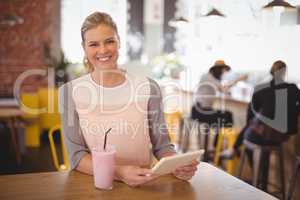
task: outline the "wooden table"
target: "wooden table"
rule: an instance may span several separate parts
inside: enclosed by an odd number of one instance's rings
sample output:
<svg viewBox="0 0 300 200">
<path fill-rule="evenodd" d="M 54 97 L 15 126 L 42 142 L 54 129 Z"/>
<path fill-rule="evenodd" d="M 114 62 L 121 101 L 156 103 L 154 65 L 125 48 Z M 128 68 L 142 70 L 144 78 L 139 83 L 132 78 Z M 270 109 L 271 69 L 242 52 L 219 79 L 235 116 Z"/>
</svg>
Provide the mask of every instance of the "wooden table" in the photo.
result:
<svg viewBox="0 0 300 200">
<path fill-rule="evenodd" d="M 21 162 L 21 155 L 18 142 L 18 136 L 16 128 L 16 122 L 17 118 L 22 116 L 23 112 L 20 108 L 16 107 L 1 107 L 0 105 L 0 120 L 6 121 L 8 125 L 10 130 L 11 136 L 11 140 L 15 153 L 17 164 L 20 164 Z"/>
<path fill-rule="evenodd" d="M 121 199 L 140 200 L 159 200 L 157 199 L 172 200 L 183 199 L 187 200 L 191 199 L 200 200 L 236 200 L 270 200 L 277 199 L 270 195 L 238 179 L 207 163 L 200 162 L 197 173 L 190 182 L 181 181 L 170 175 L 166 176 L 160 177 L 140 187 L 132 188 L 120 182 L 115 182 L 113 190 L 105 191 L 94 188 L 93 177 L 73 171 L 71 172 L 57 172 L 0 176 L 0 199 L 5 200 L 20 199 L 24 200 L 47 199 L 90 199 L 107 200 Z"/>
</svg>

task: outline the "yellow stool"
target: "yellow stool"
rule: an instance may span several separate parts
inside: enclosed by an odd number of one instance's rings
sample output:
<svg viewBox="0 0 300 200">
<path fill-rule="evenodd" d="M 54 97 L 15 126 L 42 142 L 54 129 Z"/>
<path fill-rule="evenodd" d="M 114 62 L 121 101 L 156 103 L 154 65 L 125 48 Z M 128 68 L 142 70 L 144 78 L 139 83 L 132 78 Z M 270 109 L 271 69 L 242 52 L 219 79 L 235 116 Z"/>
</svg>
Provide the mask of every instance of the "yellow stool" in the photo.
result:
<svg viewBox="0 0 300 200">
<path fill-rule="evenodd" d="M 49 140 L 50 144 L 51 153 L 53 162 L 55 167 L 58 171 L 64 171 L 69 170 L 70 166 L 69 164 L 67 152 L 64 142 L 62 130 L 60 125 L 57 125 L 55 126 L 49 130 L 48 135 Z M 60 135 L 61 146 L 62 152 L 63 163 L 61 164 L 59 163 L 58 158 L 57 152 L 53 136 L 56 131 L 59 131 Z"/>
<path fill-rule="evenodd" d="M 223 128 L 219 130 L 218 138 L 215 153 L 214 161 L 214 165 L 219 165 L 220 159 L 220 154 L 223 149 L 223 145 L 226 140 L 226 148 L 233 148 L 235 142 L 239 133 L 240 132 L 233 128 Z M 226 168 L 225 168 L 228 173 L 232 175 L 235 175 L 235 170 L 237 169 L 238 165 L 238 158 L 234 157 L 233 159 L 227 161 Z"/>
<path fill-rule="evenodd" d="M 39 118 L 39 122 L 41 129 L 49 129 L 61 123 L 60 119 L 60 115 L 58 111 L 58 89 L 56 88 L 41 88 L 38 90 L 39 104 L 40 108 L 42 111 Z"/>
<path fill-rule="evenodd" d="M 169 136 L 171 143 L 175 143 L 177 137 L 176 137 L 179 132 L 180 127 L 180 123 L 182 116 L 181 112 L 180 111 L 177 111 L 173 112 L 164 112 L 164 115 L 166 123 L 168 128 Z"/>
<path fill-rule="evenodd" d="M 21 109 L 25 112 L 22 116 L 22 118 L 25 122 L 25 140 L 26 146 L 33 147 L 39 147 L 40 145 L 40 127 L 38 122 L 39 112 L 39 102 L 38 95 L 35 93 L 23 93 L 21 96 Z"/>
</svg>

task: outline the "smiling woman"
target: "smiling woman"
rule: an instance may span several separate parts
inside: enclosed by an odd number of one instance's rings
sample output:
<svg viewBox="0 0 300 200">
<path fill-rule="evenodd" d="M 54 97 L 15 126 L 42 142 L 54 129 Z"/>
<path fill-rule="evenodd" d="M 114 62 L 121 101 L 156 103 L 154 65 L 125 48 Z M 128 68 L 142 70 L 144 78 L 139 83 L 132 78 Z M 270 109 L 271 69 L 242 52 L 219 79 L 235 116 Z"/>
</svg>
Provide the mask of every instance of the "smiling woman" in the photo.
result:
<svg viewBox="0 0 300 200">
<path fill-rule="evenodd" d="M 114 178 L 122 181 L 132 186 L 140 185 L 156 178 L 149 168 L 152 162 L 150 154 L 154 154 L 157 159 L 176 154 L 174 146 L 170 143 L 162 111 L 161 93 L 158 84 L 149 78 L 132 74 L 120 69 L 117 62 L 119 53 L 119 41 L 118 30 L 113 20 L 108 14 L 101 12 L 94 12 L 86 18 L 81 28 L 82 44 L 87 62 L 89 73 L 64 85 L 60 89 L 60 110 L 62 114 L 62 120 L 64 136 L 70 159 L 71 168 L 92 175 L 99 171 L 92 165 L 97 162 L 92 160 L 91 152 L 95 149 L 103 146 L 103 138 L 105 134 L 105 130 L 111 129 L 107 142 L 108 146 L 114 146 L 116 150 L 116 164 Z M 197 169 L 198 162 L 196 161 L 188 165 L 177 168 L 173 173 L 178 179 L 188 180 L 192 177 Z"/>
<path fill-rule="evenodd" d="M 111 17 L 105 14 L 99 13 L 94 13 L 87 18 L 82 27 L 81 32 L 82 40 L 82 44 L 86 56 L 85 61 L 88 71 L 92 71 L 96 70 L 93 67 L 104 69 L 116 69 L 117 65 L 118 53 L 120 45 L 119 46 L 120 41 L 118 31 L 116 24 L 112 21 Z"/>
</svg>

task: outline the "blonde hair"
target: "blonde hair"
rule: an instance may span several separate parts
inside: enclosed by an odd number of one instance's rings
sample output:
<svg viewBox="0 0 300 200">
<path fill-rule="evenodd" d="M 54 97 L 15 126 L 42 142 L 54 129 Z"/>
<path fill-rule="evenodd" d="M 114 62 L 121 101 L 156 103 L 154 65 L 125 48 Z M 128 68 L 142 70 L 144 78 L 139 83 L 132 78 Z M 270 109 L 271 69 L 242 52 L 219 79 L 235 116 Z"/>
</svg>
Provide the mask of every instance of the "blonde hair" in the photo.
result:
<svg viewBox="0 0 300 200">
<path fill-rule="evenodd" d="M 84 44 L 85 40 L 85 33 L 89 30 L 93 29 L 102 24 L 106 25 L 112 28 L 115 32 L 117 36 L 118 40 L 120 40 L 117 27 L 115 22 L 114 22 L 112 18 L 109 14 L 102 12 L 95 12 L 86 17 L 81 27 L 81 32 L 82 44 Z M 85 59 L 84 57 L 84 62 L 83 60 L 84 65 L 88 71 L 89 72 L 93 71 L 93 67 L 86 57 Z"/>
</svg>

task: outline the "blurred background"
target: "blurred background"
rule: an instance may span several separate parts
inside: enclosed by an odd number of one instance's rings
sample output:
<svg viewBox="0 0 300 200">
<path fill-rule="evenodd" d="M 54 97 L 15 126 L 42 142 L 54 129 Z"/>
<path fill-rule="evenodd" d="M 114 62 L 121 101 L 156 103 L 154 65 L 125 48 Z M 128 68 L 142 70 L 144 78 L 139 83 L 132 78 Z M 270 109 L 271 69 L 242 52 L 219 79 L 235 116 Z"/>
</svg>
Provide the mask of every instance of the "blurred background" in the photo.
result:
<svg viewBox="0 0 300 200">
<path fill-rule="evenodd" d="M 181 130 L 179 121 L 190 115 L 193 97 L 201 76 L 206 73 L 216 60 L 221 60 L 231 67 L 231 73 L 224 77 L 224 82 L 232 80 L 241 75 L 249 75 L 246 80 L 240 82 L 231 88 L 230 95 L 225 104 L 216 100 L 216 107 L 224 106 L 233 113 L 234 127 L 239 131 L 246 123 L 246 109 L 251 97 L 255 85 L 269 79 L 269 71 L 273 62 L 279 59 L 285 61 L 288 67 L 287 80 L 300 86 L 300 70 L 299 63 L 300 41 L 300 0 L 286 0 L 291 6 L 267 6 L 271 0 L 0 0 L 0 121 L 0 174 L 9 174 L 60 170 L 60 164 L 55 163 L 55 149 L 62 155 L 58 156 L 58 163 L 67 162 L 61 146 L 59 129 L 60 121 L 57 102 L 57 88 L 62 84 L 86 73 L 83 63 L 83 51 L 81 44 L 80 28 L 85 17 L 94 11 L 101 11 L 109 13 L 117 23 L 121 40 L 119 65 L 130 72 L 151 77 L 157 81 L 161 87 L 164 97 L 165 116 L 168 123 L 175 126 L 170 135 L 171 141 L 179 148 L 181 143 L 179 135 Z M 286 150 L 286 174 L 287 184 L 292 170 L 295 156 L 299 151 L 294 144 L 300 140 L 293 138 Z M 198 148 L 196 139 L 191 136 L 188 150 Z"/>
</svg>

